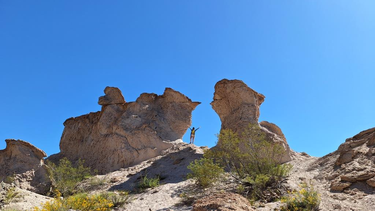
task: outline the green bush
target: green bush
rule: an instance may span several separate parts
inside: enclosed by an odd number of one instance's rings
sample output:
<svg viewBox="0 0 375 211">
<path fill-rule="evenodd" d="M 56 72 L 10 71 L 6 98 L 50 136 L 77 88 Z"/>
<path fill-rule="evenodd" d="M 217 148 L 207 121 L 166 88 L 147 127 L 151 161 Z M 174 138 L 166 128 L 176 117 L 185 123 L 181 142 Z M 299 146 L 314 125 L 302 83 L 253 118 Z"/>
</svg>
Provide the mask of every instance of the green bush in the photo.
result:
<svg viewBox="0 0 375 211">
<path fill-rule="evenodd" d="M 223 168 L 213 162 L 213 160 L 208 158 L 202 158 L 198 160 L 195 160 L 189 164 L 188 169 L 192 171 L 186 177 L 194 179 L 198 185 L 204 188 L 211 186 L 220 176 L 224 171 Z"/>
<path fill-rule="evenodd" d="M 280 160 L 284 154 L 283 146 L 266 141 L 266 135 L 257 124 L 250 124 L 246 130 L 241 134 L 239 135 L 230 130 L 223 130 L 218 137 L 219 139 L 217 146 L 214 148 L 205 152 L 205 157 L 213 160 L 223 166 L 232 174 L 242 186 L 251 186 L 249 187 L 240 187 L 241 191 L 245 192 L 258 199 L 263 197 L 262 191 L 270 187 L 278 186 L 274 184 L 280 183 L 289 173 L 292 167 L 290 164 L 280 164 Z"/>
<path fill-rule="evenodd" d="M 64 197 L 67 196 L 72 195 L 77 192 L 75 189 L 78 183 L 91 175 L 90 172 L 90 168 L 82 166 L 85 161 L 79 160 L 75 168 L 70 161 L 66 158 L 64 158 L 59 161 L 58 166 L 51 162 L 47 162 L 49 175 L 52 181 L 54 189 L 59 191 Z"/>
<path fill-rule="evenodd" d="M 146 190 L 144 189 L 152 188 L 156 187 L 160 185 L 160 178 L 158 177 L 152 178 L 148 178 L 146 174 L 145 176 L 141 178 L 141 180 L 138 184 L 138 188 L 141 190 Z"/>
<path fill-rule="evenodd" d="M 282 207 L 282 211 L 294 210 L 295 211 L 314 211 L 319 210 L 320 199 L 320 195 L 318 193 L 312 186 L 307 184 L 308 183 L 302 183 L 300 191 L 296 191 L 292 192 L 289 196 L 282 199 L 282 202 L 286 203 L 286 206 Z"/>
</svg>

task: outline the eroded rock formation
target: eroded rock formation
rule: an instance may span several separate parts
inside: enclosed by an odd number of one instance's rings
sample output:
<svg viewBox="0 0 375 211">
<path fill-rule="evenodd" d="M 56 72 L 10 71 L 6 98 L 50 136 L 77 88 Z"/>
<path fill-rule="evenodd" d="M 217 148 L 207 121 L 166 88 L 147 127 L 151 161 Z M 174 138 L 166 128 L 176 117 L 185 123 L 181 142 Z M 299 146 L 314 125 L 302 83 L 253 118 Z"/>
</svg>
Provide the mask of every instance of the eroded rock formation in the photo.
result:
<svg viewBox="0 0 375 211">
<path fill-rule="evenodd" d="M 372 193 L 375 189 L 375 127 L 367 130 L 363 131 L 351 138 L 348 138 L 344 143 L 339 146 L 338 150 L 319 159 L 312 167 L 316 167 L 320 169 L 321 173 L 318 177 L 331 181 L 330 187 L 331 191 L 342 191 L 350 193 L 356 190 L 359 190 Z"/>
<path fill-rule="evenodd" d="M 99 98 L 99 103 L 102 107 L 101 111 L 74 118 L 67 119 L 64 123 L 65 128 L 61 139 L 60 146 L 61 152 L 57 155 L 52 156 L 50 160 L 56 160 L 60 158 L 65 157 L 73 161 L 80 159 L 85 160 L 85 164 L 89 166 L 93 169 L 97 169 L 100 173 L 104 173 L 133 165 L 145 160 L 158 156 L 166 149 L 173 145 L 171 142 L 181 139 L 184 134 L 191 124 L 191 113 L 200 102 L 193 102 L 186 96 L 170 88 L 166 88 L 163 95 L 150 94 L 144 93 L 134 102 L 126 103 L 119 89 L 112 87 L 107 87 L 105 90 L 105 96 Z"/>
<path fill-rule="evenodd" d="M 43 158 L 46 157 L 45 152 L 37 148 L 31 144 L 22 140 L 6 139 L 6 147 L 4 150 L 0 150 L 0 181 L 12 182 L 16 184 L 20 188 L 43 194 L 48 191 L 51 184 L 47 173 Z"/>
<path fill-rule="evenodd" d="M 290 149 L 280 128 L 273 123 L 265 122 L 258 123 L 258 119 L 260 114 L 259 109 L 265 98 L 265 96 L 248 87 L 245 83 L 239 80 L 231 80 L 223 79 L 216 84 L 213 102 L 211 104 L 213 108 L 219 116 L 221 120 L 221 130 L 226 129 L 230 129 L 234 132 L 241 134 L 246 128 L 247 130 L 249 124 L 259 124 L 260 128 L 266 133 L 267 140 L 281 145 L 286 150 L 280 161 L 281 163 L 286 162 L 291 160 Z"/>
</svg>

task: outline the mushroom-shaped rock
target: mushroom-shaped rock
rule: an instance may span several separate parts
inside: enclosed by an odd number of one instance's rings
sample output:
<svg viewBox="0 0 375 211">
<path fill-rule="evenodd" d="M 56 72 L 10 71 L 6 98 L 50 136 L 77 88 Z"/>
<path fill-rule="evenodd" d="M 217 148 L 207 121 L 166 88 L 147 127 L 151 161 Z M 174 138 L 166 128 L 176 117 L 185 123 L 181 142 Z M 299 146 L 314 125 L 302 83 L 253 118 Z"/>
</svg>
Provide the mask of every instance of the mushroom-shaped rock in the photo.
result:
<svg viewBox="0 0 375 211">
<path fill-rule="evenodd" d="M 44 194 L 48 191 L 51 184 L 50 180 L 47 173 L 46 167 L 43 158 L 47 156 L 44 151 L 41 150 L 29 143 L 21 140 L 7 139 L 6 142 L 6 147 L 4 150 L 0 150 L 0 180 L 3 181 L 8 177 L 13 177 L 17 185 L 21 188 L 29 190 L 35 192 Z"/>
<path fill-rule="evenodd" d="M 258 121 L 260 113 L 259 110 L 260 105 L 264 102 L 265 96 L 248 87 L 245 83 L 239 80 L 231 80 L 223 79 L 215 84 L 215 91 L 213 101 L 211 104 L 216 113 L 218 114 L 221 120 L 221 130 L 229 129 L 236 133 L 241 134 L 244 130 L 248 129 L 249 124 L 255 124 L 259 125 L 261 130 L 266 134 L 267 141 L 283 146 L 284 152 L 280 160 L 280 164 L 291 160 L 290 148 L 286 141 L 285 137 L 280 128 L 274 124 L 265 121 L 259 124 Z"/>
<path fill-rule="evenodd" d="M 176 140 L 181 139 L 191 124 L 191 113 L 200 102 L 193 102 L 186 96 L 170 88 L 166 88 L 163 95 L 150 94 L 146 93 L 141 94 L 135 102 L 121 103 L 117 103 L 105 104 L 101 111 L 66 120 L 64 124 L 65 128 L 60 143 L 61 152 L 48 158 L 54 161 L 66 156 L 71 161 L 83 159 L 86 165 L 99 171 L 99 173 L 105 173 L 136 164 L 159 155 L 166 149 L 174 145 L 171 143 Z M 120 91 L 116 88 L 110 88 L 106 87 L 106 96 L 116 96 Z M 116 97 L 107 97 L 113 99 Z"/>
</svg>

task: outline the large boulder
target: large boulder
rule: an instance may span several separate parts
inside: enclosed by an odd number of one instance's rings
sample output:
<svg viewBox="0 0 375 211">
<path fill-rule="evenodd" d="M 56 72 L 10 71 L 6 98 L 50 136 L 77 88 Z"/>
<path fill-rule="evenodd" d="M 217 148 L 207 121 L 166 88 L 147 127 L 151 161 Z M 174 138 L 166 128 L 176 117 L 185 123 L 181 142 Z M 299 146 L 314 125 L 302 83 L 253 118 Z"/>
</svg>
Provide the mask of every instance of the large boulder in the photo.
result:
<svg viewBox="0 0 375 211">
<path fill-rule="evenodd" d="M 0 150 L 0 181 L 11 182 L 15 184 L 20 188 L 43 194 L 47 193 L 51 184 L 50 180 L 47 173 L 47 169 L 44 163 L 44 157 L 46 157 L 46 153 L 29 143 L 21 140 L 7 139 L 6 142 L 6 147 L 4 150 Z"/>
<path fill-rule="evenodd" d="M 266 135 L 267 141 L 280 145 L 285 150 L 280 160 L 280 164 L 291 160 L 291 154 L 289 146 L 280 128 L 274 124 L 264 121 L 259 124 L 258 121 L 260 113 L 259 110 L 260 105 L 264 102 L 265 96 L 248 87 L 245 83 L 239 80 L 231 80 L 223 79 L 216 84 L 213 102 L 211 102 L 212 107 L 220 117 L 221 121 L 221 130 L 229 129 L 236 133 L 241 134 L 243 131 L 248 129 L 249 124 L 257 124 Z"/>
<path fill-rule="evenodd" d="M 312 169 L 317 168 L 321 171 L 317 179 L 326 179 L 330 181 L 330 187 L 331 191 L 335 191 L 351 193 L 352 189 L 360 190 L 366 192 L 371 192 L 375 191 L 375 128 L 371 128 L 360 133 L 352 137 L 347 139 L 344 143 L 339 146 L 338 150 L 321 158 L 311 166 Z"/>
<path fill-rule="evenodd" d="M 61 138 L 60 146 L 61 152 L 51 157 L 51 161 L 66 157 L 73 162 L 79 159 L 83 159 L 86 165 L 99 171 L 99 173 L 104 173 L 130 166 L 159 155 L 165 150 L 173 146 L 172 142 L 182 138 L 182 137 L 191 124 L 191 113 L 200 102 L 193 102 L 186 96 L 170 88 L 166 88 L 163 95 L 150 94 L 146 93 L 142 94 L 135 102 L 130 102 L 126 103 L 119 89 L 112 87 L 105 88 L 105 96 L 99 98 L 99 103 L 102 107 L 101 111 L 74 118 L 67 119 L 64 123 L 65 128 Z"/>
</svg>

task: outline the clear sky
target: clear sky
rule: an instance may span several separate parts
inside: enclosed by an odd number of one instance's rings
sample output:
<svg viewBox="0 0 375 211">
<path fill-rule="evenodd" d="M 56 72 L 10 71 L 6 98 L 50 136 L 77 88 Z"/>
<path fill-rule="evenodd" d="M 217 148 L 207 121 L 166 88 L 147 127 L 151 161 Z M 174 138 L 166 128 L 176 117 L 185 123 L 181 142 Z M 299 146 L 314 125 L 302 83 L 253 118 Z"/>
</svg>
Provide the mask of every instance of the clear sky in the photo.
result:
<svg viewBox="0 0 375 211">
<path fill-rule="evenodd" d="M 213 97 L 215 83 L 224 78 L 242 80 L 250 87 L 267 97 L 261 107 L 260 121 L 265 120 L 275 123 L 282 129 L 292 149 L 296 151 L 304 151 L 315 156 L 322 156 L 333 151 L 348 138 L 375 125 L 375 1 L 323 0 L 259 0 L 233 1 L 229 0 L 149 1 L 142 0 L 126 1 L 78 1 L 74 0 L 54 1 L 0 0 L 0 149 L 5 148 L 5 139 L 12 138 L 25 140 L 44 150 L 49 155 L 58 152 L 64 121 L 69 118 L 100 110 L 97 100 L 107 85 L 121 88 L 126 101 L 133 101 L 143 92 L 162 94 L 165 87 L 170 87 L 185 94 L 194 101 L 202 102 L 193 113 L 193 126 L 201 126 L 196 137 L 196 144 L 212 147 L 216 142 L 216 135 L 220 128 L 220 120 L 209 104 Z M 188 134 L 184 134 L 184 141 L 188 143 Z"/>
</svg>

